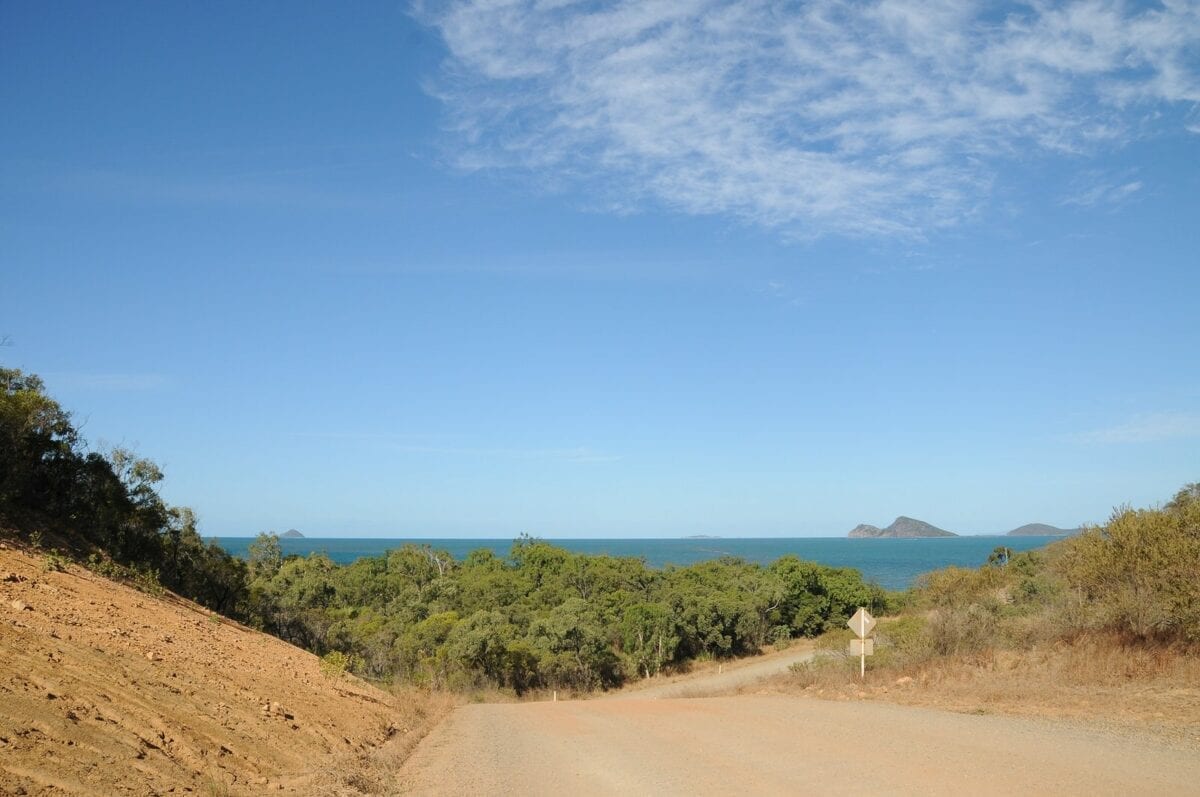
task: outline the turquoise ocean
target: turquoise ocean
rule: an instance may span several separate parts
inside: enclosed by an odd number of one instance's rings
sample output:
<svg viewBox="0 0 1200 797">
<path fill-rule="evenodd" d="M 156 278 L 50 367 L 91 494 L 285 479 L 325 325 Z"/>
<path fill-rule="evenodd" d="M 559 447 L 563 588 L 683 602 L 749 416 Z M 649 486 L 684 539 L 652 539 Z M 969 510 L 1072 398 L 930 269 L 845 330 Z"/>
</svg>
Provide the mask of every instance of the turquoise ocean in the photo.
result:
<svg viewBox="0 0 1200 797">
<path fill-rule="evenodd" d="M 985 563 L 995 547 L 1004 545 L 1017 552 L 1037 548 L 1060 538 L 1048 537 L 965 536 L 949 538 L 892 539 L 804 538 L 621 539 L 546 539 L 550 543 L 578 553 L 642 558 L 650 567 L 681 566 L 729 555 L 763 565 L 790 554 L 826 565 L 856 568 L 867 579 L 889 589 L 909 588 L 920 574 L 948 566 L 977 567 Z M 502 557 L 508 554 L 514 542 L 510 539 L 285 538 L 280 540 L 284 554 L 326 553 L 334 562 L 345 564 L 365 556 L 377 556 L 406 544 L 428 545 L 461 560 L 472 550 L 486 548 Z M 214 538 L 222 548 L 234 555 L 244 557 L 253 538 Z"/>
</svg>

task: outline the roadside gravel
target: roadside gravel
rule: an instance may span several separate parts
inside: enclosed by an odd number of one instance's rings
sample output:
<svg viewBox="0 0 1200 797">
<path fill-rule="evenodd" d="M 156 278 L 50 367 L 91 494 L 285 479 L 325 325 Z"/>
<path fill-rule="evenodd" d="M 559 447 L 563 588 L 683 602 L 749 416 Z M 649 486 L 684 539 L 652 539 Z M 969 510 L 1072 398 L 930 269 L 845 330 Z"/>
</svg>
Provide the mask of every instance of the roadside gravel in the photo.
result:
<svg viewBox="0 0 1200 797">
<path fill-rule="evenodd" d="M 753 684 L 813 655 L 811 648 L 798 647 L 716 672 L 707 672 L 591 700 L 514 704 L 478 704 L 461 707 L 423 742 L 401 772 L 401 787 L 418 795 L 602 795 L 833 794 L 959 795 L 1046 794 L 1064 795 L 1195 794 L 1200 780 L 1200 757 L 1195 749 L 1168 747 L 1136 734 L 1115 734 L 1046 720 L 974 715 L 871 702 L 818 700 L 782 695 L 703 696 Z"/>
</svg>

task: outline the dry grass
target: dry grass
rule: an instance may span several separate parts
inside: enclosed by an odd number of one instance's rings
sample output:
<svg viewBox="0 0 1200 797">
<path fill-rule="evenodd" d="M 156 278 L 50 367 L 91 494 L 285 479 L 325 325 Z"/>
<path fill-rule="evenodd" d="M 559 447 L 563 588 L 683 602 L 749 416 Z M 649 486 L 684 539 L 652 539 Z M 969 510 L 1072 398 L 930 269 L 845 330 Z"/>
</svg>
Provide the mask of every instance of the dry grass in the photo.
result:
<svg viewBox="0 0 1200 797">
<path fill-rule="evenodd" d="M 770 690 L 829 699 L 877 699 L 971 713 L 990 713 L 1072 720 L 1142 731 L 1200 746 L 1200 659 L 1182 648 L 1127 642 L 1114 635 L 1088 635 L 1065 641 L 1038 644 L 1023 650 L 988 650 L 971 654 L 934 657 L 918 662 L 869 667 L 865 680 L 858 680 L 858 660 L 832 653 L 818 662 L 771 681 Z"/>
<path fill-rule="evenodd" d="M 344 756 L 317 772 L 312 782 L 306 786 L 312 793 L 340 797 L 352 795 L 395 795 L 401 793 L 399 770 L 418 744 L 462 699 L 450 693 L 418 689 L 411 687 L 396 687 L 393 691 L 401 710 L 382 731 L 387 740 L 383 745 L 365 752 Z"/>
<path fill-rule="evenodd" d="M 1172 738 L 1200 748 L 1200 638 L 1191 619 L 1200 615 L 1200 587 L 1193 573 L 1200 562 L 1200 490 L 1192 489 L 1163 510 L 1118 510 L 1108 527 L 1012 557 L 1004 567 L 949 568 L 926 575 L 907 600 L 901 616 L 881 620 L 876 630 L 876 655 L 868 660 L 866 678 L 859 680 L 858 660 L 845 655 L 849 634 L 843 629 L 817 641 L 825 655 L 773 684 L 782 691 L 836 699 L 871 698 L 973 713 L 999 713 L 1070 720 L 1143 731 L 1160 738 Z M 1144 567 L 1141 558 L 1152 555 L 1175 566 Z"/>
</svg>

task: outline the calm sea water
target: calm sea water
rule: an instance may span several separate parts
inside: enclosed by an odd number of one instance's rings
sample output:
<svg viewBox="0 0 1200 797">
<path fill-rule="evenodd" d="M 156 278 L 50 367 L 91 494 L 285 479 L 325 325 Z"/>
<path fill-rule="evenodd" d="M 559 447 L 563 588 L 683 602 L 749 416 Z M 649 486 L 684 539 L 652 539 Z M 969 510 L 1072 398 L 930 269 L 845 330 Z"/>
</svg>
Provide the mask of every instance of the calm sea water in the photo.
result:
<svg viewBox="0 0 1200 797">
<path fill-rule="evenodd" d="M 857 568 L 865 578 L 889 589 L 907 589 L 921 573 L 952 565 L 972 567 L 983 565 L 994 548 L 1003 544 L 1016 551 L 1038 548 L 1058 538 L 1050 537 L 973 536 L 969 537 L 912 539 L 782 538 L 666 539 L 580 539 L 546 540 L 553 544 L 575 552 L 641 558 L 652 568 L 672 564 L 681 566 L 729 555 L 765 565 L 787 554 L 832 566 Z M 461 559 L 472 550 L 486 548 L 501 556 L 507 555 L 514 541 L 507 539 L 459 539 L 287 538 L 279 540 L 284 553 L 305 555 L 320 551 L 342 565 L 364 556 L 375 556 L 407 543 L 426 544 Z M 220 538 L 215 541 L 233 555 L 244 557 L 253 538 Z"/>
</svg>

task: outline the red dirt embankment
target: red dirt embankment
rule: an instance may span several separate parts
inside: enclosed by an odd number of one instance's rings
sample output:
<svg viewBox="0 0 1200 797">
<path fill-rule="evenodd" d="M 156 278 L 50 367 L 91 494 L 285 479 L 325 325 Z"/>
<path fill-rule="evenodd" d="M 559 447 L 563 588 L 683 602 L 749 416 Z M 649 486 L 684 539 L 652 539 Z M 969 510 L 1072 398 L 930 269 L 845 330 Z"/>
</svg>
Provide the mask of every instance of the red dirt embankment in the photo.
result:
<svg viewBox="0 0 1200 797">
<path fill-rule="evenodd" d="M 24 552 L 0 541 L 0 794 L 84 794 L 247 793 L 322 789 L 332 771 L 374 754 L 385 744 L 405 746 L 416 734 L 413 706 L 351 677 L 329 678 L 321 672 L 318 658 L 282 641 L 224 619 L 173 595 L 157 598 L 113 582 L 72 564 L 65 572 L 46 571 L 42 554 Z"/>
</svg>

